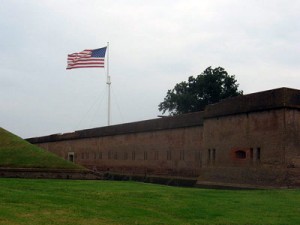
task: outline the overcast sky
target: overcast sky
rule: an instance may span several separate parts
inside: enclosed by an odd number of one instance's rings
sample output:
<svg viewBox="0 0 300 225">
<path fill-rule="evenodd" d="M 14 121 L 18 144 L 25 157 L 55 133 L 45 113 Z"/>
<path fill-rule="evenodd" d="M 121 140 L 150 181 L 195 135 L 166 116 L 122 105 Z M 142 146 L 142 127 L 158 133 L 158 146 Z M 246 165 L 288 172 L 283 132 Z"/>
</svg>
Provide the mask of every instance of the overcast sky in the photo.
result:
<svg viewBox="0 0 300 225">
<path fill-rule="evenodd" d="M 158 105 L 164 98 L 168 89 L 172 89 L 176 83 L 187 80 L 188 76 L 201 74 L 208 66 L 216 67 L 221 66 L 231 75 L 235 75 L 241 89 L 246 94 L 281 87 L 288 87 L 300 89 L 300 0 L 250 0 L 246 1 L 236 0 L 154 0 L 150 1 L 124 0 L 107 1 L 103 0 L 55 0 L 0 0 L 1 5 L 0 10 L 0 126 L 24 138 L 66 132 L 107 125 L 107 93 L 105 69 L 84 69 L 66 70 L 67 54 L 89 49 L 104 47 L 109 42 L 110 73 L 112 82 L 112 125 L 155 118 L 161 114 L 158 110 Z"/>
</svg>

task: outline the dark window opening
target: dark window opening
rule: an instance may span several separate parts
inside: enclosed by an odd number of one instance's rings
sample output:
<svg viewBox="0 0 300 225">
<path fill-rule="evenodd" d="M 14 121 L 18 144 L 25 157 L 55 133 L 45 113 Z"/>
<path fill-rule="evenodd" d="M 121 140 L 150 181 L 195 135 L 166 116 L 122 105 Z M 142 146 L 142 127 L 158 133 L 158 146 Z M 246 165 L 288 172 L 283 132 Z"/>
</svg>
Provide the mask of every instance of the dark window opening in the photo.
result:
<svg viewBox="0 0 300 225">
<path fill-rule="evenodd" d="M 68 159 L 70 162 L 74 162 L 74 153 L 68 153 Z"/>
<path fill-rule="evenodd" d="M 128 153 L 126 152 L 124 152 L 124 160 L 127 160 L 128 158 Z"/>
<path fill-rule="evenodd" d="M 118 159 L 118 155 L 116 151 L 114 154 L 114 159 L 117 160 Z"/>
<path fill-rule="evenodd" d="M 171 151 L 167 151 L 167 160 L 171 160 Z"/>
<path fill-rule="evenodd" d="M 199 162 L 200 160 L 201 162 L 201 155 L 200 151 L 196 151 L 195 154 L 195 161 Z"/>
<path fill-rule="evenodd" d="M 98 159 L 102 159 L 102 152 L 98 152 Z"/>
<path fill-rule="evenodd" d="M 180 160 L 184 160 L 185 156 L 184 158 L 184 151 L 182 149 L 180 152 Z"/>
<path fill-rule="evenodd" d="M 144 160 L 147 160 L 148 156 L 146 150 L 144 153 Z"/>
<path fill-rule="evenodd" d="M 216 157 L 216 150 L 214 149 L 212 149 L 212 160 L 215 161 Z"/>
<path fill-rule="evenodd" d="M 245 159 L 246 157 L 246 152 L 241 150 L 239 150 L 235 152 L 235 157 L 238 159 Z"/>
<path fill-rule="evenodd" d="M 158 160 L 159 155 L 158 151 L 155 151 L 154 154 L 154 160 Z"/>
<path fill-rule="evenodd" d="M 69 155 L 69 161 L 74 162 L 74 155 Z"/>
<path fill-rule="evenodd" d="M 257 152 L 256 157 L 257 160 L 260 160 L 261 156 L 260 157 L 261 149 L 259 148 L 257 148 Z"/>
</svg>

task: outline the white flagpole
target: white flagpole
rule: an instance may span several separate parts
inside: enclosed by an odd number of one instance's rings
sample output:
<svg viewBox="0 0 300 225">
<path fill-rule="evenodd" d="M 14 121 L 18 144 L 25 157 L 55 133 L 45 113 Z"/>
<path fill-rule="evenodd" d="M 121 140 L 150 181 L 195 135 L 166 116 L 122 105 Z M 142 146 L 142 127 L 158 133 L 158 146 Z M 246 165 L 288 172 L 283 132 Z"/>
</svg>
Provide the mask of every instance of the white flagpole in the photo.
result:
<svg viewBox="0 0 300 225">
<path fill-rule="evenodd" d="M 109 127 L 110 125 L 110 103 L 111 105 L 110 100 L 110 88 L 111 82 L 109 72 L 109 42 L 107 42 L 107 71 L 106 69 L 107 73 L 107 77 L 108 93 L 108 116 L 107 120 L 108 119 L 107 121 Z"/>
</svg>

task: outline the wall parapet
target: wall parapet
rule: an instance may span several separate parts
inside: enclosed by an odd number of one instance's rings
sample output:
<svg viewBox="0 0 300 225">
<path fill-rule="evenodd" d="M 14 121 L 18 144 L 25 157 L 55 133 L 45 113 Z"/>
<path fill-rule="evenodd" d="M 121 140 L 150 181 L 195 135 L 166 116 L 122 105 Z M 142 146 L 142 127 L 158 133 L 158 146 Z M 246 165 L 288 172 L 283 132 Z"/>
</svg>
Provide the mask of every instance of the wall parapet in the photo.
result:
<svg viewBox="0 0 300 225">
<path fill-rule="evenodd" d="M 300 109 L 300 91 L 295 89 L 287 88 L 279 88 L 277 89 L 269 90 L 261 92 L 234 97 L 225 99 L 217 103 L 209 105 L 205 108 L 204 114 L 204 118 L 211 118 L 246 113 L 276 109 L 285 108 L 293 108 Z"/>
<path fill-rule="evenodd" d="M 33 144 L 69 140 L 89 138 L 109 136 L 126 134 L 156 131 L 174 129 L 190 127 L 197 126 L 203 126 L 203 112 L 195 112 L 197 113 L 192 113 L 175 116 L 169 116 L 161 118 L 142 121 L 109 126 L 89 129 L 77 131 L 71 133 L 57 134 L 46 136 L 25 139 Z"/>
</svg>

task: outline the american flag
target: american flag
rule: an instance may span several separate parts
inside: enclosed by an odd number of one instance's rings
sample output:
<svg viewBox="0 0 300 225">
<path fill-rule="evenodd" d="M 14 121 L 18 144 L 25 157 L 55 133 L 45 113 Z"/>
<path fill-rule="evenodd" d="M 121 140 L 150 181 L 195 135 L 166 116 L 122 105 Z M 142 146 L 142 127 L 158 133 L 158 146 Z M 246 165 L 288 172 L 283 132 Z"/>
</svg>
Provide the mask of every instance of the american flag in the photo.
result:
<svg viewBox="0 0 300 225">
<path fill-rule="evenodd" d="M 102 47 L 104 48 L 94 49 L 87 49 L 77 53 L 68 54 L 67 64 L 68 63 L 66 70 L 67 69 L 86 68 L 104 68 L 105 58 L 106 48 L 108 47 Z"/>
</svg>

